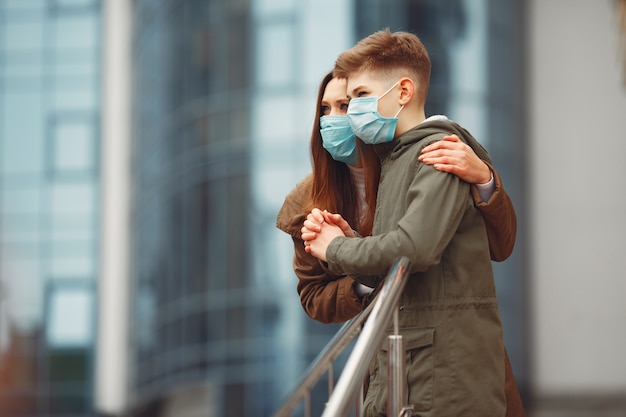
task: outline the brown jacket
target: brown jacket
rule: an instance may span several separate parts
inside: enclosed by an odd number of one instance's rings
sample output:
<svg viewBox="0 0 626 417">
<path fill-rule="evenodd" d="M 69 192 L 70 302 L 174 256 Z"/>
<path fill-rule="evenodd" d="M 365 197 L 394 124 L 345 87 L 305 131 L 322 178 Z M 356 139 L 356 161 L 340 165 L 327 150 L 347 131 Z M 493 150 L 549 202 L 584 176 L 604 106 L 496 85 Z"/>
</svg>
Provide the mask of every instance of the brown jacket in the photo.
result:
<svg viewBox="0 0 626 417">
<path fill-rule="evenodd" d="M 308 176 L 289 193 L 278 215 L 276 224 L 279 229 L 291 235 L 294 245 L 295 254 L 293 259 L 294 269 L 299 281 L 297 287 L 304 310 L 311 318 L 325 323 L 342 322 L 350 319 L 363 309 L 370 300 L 366 298 L 360 301 L 353 288 L 355 282 L 351 277 L 333 275 L 324 265 L 311 255 L 305 252 L 300 230 L 306 217 L 305 206 L 309 197 L 312 177 Z M 471 187 L 475 203 L 482 213 L 488 236 L 491 258 L 495 261 L 503 261 L 512 253 L 516 236 L 516 215 L 511 201 L 502 186 L 501 178 L 491 166 L 496 188 L 488 203 L 482 201 L 475 187 Z M 508 357 L 505 351 L 505 393 L 507 404 L 506 417 L 521 417 L 525 415 Z"/>
</svg>

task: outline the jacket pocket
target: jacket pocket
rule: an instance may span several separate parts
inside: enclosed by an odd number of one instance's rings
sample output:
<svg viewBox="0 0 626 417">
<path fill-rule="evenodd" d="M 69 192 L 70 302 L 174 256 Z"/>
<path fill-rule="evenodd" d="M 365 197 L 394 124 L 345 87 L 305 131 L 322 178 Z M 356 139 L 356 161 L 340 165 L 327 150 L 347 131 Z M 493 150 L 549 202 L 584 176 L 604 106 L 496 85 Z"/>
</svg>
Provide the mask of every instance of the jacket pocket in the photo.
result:
<svg viewBox="0 0 626 417">
<path fill-rule="evenodd" d="M 434 363 L 434 328 L 404 328 L 401 332 L 404 341 L 405 353 L 405 368 L 407 385 L 406 389 L 408 398 L 405 403 L 413 405 L 415 412 L 431 410 L 433 397 Z M 386 339 L 377 355 L 377 359 L 371 368 L 372 373 L 372 381 L 366 402 L 366 410 L 370 406 L 375 415 L 386 415 L 387 407 L 388 348 Z"/>
</svg>

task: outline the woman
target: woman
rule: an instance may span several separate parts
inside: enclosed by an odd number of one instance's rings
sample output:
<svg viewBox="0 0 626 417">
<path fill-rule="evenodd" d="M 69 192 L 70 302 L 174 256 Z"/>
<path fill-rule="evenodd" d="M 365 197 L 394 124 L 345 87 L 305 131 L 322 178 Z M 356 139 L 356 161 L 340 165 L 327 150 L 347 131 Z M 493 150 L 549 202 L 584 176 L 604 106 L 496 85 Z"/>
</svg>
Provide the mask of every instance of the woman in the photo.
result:
<svg viewBox="0 0 626 417">
<path fill-rule="evenodd" d="M 311 318 L 325 323 L 342 322 L 352 318 L 364 308 L 373 297 L 372 289 L 365 287 L 348 276 L 334 276 L 314 257 L 306 251 L 300 232 L 312 207 L 322 207 L 332 213 L 342 213 L 343 217 L 336 218 L 347 236 L 354 232 L 347 225 L 355 225 L 355 232 L 364 236 L 371 234 L 380 171 L 379 160 L 371 147 L 351 137 L 340 115 L 344 118 L 347 111 L 346 80 L 333 78 L 330 72 L 323 79 L 318 92 L 316 116 L 310 144 L 313 163 L 313 173 L 300 182 L 287 196 L 277 218 L 277 227 L 291 235 L 294 245 L 294 270 L 299 280 L 297 288 L 303 308 Z M 440 170 L 455 174 L 465 181 L 473 184 L 472 191 L 476 205 L 482 212 L 487 231 L 492 260 L 501 261 L 507 258 L 513 250 L 516 232 L 516 215 L 510 199 L 502 187 L 500 176 L 492 167 L 479 159 L 469 146 L 452 136 L 425 148 L 420 160 Z M 506 380 L 507 416 L 523 416 L 524 412 L 507 355 L 505 361 Z M 315 225 L 308 222 L 307 228 L 315 231 Z"/>
</svg>

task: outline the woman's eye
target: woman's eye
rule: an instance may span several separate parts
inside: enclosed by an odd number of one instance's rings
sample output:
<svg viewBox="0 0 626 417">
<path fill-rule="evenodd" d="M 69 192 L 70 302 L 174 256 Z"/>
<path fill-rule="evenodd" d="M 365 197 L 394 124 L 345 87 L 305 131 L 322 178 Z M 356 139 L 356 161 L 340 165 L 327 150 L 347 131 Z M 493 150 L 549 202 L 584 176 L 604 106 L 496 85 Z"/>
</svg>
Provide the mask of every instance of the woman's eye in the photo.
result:
<svg viewBox="0 0 626 417">
<path fill-rule="evenodd" d="M 330 107 L 325 105 L 322 105 L 320 108 L 320 113 L 323 115 L 328 115 L 330 112 Z"/>
<path fill-rule="evenodd" d="M 347 111 L 348 107 L 349 107 L 349 103 L 347 101 L 346 103 L 342 103 L 340 107 L 341 109 L 342 110 Z"/>
</svg>

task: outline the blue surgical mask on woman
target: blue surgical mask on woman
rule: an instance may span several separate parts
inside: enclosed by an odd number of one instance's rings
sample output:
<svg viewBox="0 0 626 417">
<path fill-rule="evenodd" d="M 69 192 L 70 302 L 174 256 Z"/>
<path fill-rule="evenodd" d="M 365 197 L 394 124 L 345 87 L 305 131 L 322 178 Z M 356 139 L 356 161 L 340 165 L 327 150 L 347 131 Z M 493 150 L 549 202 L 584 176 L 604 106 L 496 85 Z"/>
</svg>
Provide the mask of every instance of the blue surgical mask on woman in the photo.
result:
<svg viewBox="0 0 626 417">
<path fill-rule="evenodd" d="M 320 124 L 323 147 L 329 152 L 333 159 L 351 165 L 355 165 L 358 161 L 358 155 L 355 135 L 346 116 L 333 116 L 325 115 L 320 118 Z"/>
<path fill-rule="evenodd" d="M 379 97 L 375 96 L 353 98 L 350 100 L 347 113 L 347 117 L 355 135 L 365 143 L 370 144 L 376 144 L 389 142 L 393 139 L 398 120 L 397 116 L 404 106 L 401 106 L 397 113 L 391 118 L 381 116 L 378 110 L 378 101 L 390 92 L 395 87 L 399 84 L 399 81 Z"/>
</svg>

